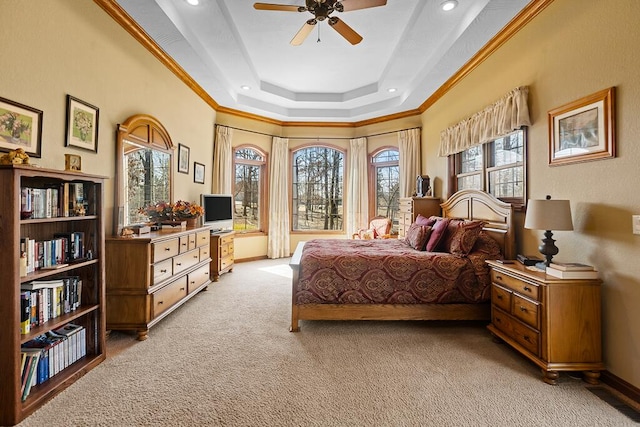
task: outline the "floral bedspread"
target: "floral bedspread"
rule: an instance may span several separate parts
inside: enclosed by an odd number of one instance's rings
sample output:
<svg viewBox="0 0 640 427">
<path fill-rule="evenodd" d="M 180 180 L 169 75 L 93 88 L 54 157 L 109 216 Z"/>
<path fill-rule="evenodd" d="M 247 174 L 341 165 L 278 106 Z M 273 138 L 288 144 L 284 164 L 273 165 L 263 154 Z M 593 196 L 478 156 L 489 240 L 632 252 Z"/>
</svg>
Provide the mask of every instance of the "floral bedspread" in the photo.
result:
<svg viewBox="0 0 640 427">
<path fill-rule="evenodd" d="M 473 252 L 466 256 L 437 252 L 416 251 L 399 239 L 361 240 L 319 239 L 306 242 L 301 257 L 298 283 L 293 290 L 295 304 L 324 303 L 391 304 L 450 303 L 476 303 L 488 301 L 490 297 L 490 276 L 485 261 L 489 255 L 481 252 Z"/>
</svg>

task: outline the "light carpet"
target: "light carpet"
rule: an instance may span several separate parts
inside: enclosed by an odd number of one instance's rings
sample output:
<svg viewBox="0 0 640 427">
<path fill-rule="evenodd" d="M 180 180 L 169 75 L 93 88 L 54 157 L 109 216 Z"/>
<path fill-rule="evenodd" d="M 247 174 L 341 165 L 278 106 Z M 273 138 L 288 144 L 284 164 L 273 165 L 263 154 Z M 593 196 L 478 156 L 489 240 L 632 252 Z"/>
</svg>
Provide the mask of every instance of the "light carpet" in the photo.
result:
<svg viewBox="0 0 640 427">
<path fill-rule="evenodd" d="M 539 369 L 505 345 L 494 343 L 484 324 L 465 322 L 354 322 L 302 321 L 300 333 L 290 333 L 291 278 L 287 259 L 238 263 L 233 270 L 151 329 L 148 340 L 139 343 L 131 333 L 113 332 L 107 341 L 107 360 L 22 422 L 20 426 L 423 426 L 624 426 L 637 424 L 587 390 L 584 382 L 562 374 L 556 387 L 541 382 Z"/>
</svg>

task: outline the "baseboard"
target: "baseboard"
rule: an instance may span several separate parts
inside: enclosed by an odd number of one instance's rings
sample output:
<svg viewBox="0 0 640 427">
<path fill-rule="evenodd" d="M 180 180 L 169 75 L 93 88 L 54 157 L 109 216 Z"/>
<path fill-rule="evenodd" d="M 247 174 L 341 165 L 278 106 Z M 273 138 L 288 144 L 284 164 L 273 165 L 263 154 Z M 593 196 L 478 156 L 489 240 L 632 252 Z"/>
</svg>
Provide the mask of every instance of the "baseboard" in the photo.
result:
<svg viewBox="0 0 640 427">
<path fill-rule="evenodd" d="M 264 256 L 260 256 L 247 258 L 238 259 L 234 259 L 234 263 L 240 263 L 253 261 L 264 260 L 269 258 L 265 255 Z"/>
<path fill-rule="evenodd" d="M 640 389 L 627 382 L 611 373 L 611 372 L 604 370 L 601 374 L 601 381 L 605 384 L 624 395 L 635 402 L 640 404 Z"/>
</svg>

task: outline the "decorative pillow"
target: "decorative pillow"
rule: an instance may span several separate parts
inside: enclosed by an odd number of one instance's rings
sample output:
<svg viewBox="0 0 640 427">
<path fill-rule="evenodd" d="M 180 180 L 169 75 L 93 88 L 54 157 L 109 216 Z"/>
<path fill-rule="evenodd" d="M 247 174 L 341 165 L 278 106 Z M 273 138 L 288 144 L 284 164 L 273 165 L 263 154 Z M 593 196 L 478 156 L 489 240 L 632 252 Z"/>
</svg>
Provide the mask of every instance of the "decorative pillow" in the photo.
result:
<svg viewBox="0 0 640 427">
<path fill-rule="evenodd" d="M 457 220 L 451 222 L 448 228 L 448 235 L 444 244 L 444 250 L 449 253 L 461 255 L 467 255 L 473 248 L 476 242 L 484 224 L 484 221 L 473 221 Z"/>
<path fill-rule="evenodd" d="M 473 248 L 472 252 L 481 252 L 488 255 L 490 259 L 502 259 L 502 252 L 499 244 L 497 241 L 484 231 L 481 231 L 475 244 Z"/>
<path fill-rule="evenodd" d="M 415 220 L 415 223 L 419 225 L 428 226 L 433 226 L 437 220 L 433 217 L 429 218 L 427 218 L 420 214 L 418 214 Z"/>
<path fill-rule="evenodd" d="M 414 223 L 409 228 L 405 237 L 405 242 L 413 248 L 420 251 L 424 250 L 427 241 L 431 233 L 432 227 L 419 225 Z"/>
<path fill-rule="evenodd" d="M 426 245 L 426 251 L 432 252 L 437 250 L 439 244 L 442 240 L 447 230 L 447 227 L 449 223 L 449 219 L 443 218 L 435 222 L 433 226 L 431 234 Z"/>
</svg>

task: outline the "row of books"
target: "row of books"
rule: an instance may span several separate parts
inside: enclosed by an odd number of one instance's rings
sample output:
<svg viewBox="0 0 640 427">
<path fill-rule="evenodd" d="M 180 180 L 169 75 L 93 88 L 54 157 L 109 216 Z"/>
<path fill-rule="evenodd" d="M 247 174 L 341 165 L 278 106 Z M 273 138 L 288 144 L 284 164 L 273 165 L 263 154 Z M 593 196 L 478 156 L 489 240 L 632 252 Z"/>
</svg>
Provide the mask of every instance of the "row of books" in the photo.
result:
<svg viewBox="0 0 640 427">
<path fill-rule="evenodd" d="M 85 243 L 84 232 L 76 231 L 78 232 L 60 233 L 55 233 L 52 240 L 37 241 L 28 237 L 21 237 L 20 242 L 20 257 L 24 259 L 25 268 L 21 272 L 23 276 L 40 269 L 56 268 L 68 263 L 80 260 L 84 258 L 85 254 L 84 241 Z"/>
<path fill-rule="evenodd" d="M 598 279 L 598 272 L 593 266 L 580 263 L 567 263 L 551 262 L 549 266 L 546 267 L 546 274 L 555 277 L 565 279 Z"/>
<path fill-rule="evenodd" d="M 43 383 L 86 355 L 86 329 L 79 325 L 69 323 L 63 327 L 43 334 L 23 344 L 21 348 L 21 383 L 22 401 L 26 400 L 33 386 Z"/>
<path fill-rule="evenodd" d="M 20 329 L 22 334 L 30 333 L 31 329 L 37 326 L 42 325 L 50 320 L 77 309 L 81 306 L 82 280 L 77 276 L 69 276 L 51 280 L 39 280 L 22 284 L 20 293 L 21 315 Z"/>
<path fill-rule="evenodd" d="M 62 183 L 57 187 L 41 188 L 21 187 L 21 212 L 24 218 L 45 218 L 74 216 L 78 205 L 84 205 L 85 200 L 84 187 L 83 183 Z"/>
</svg>

